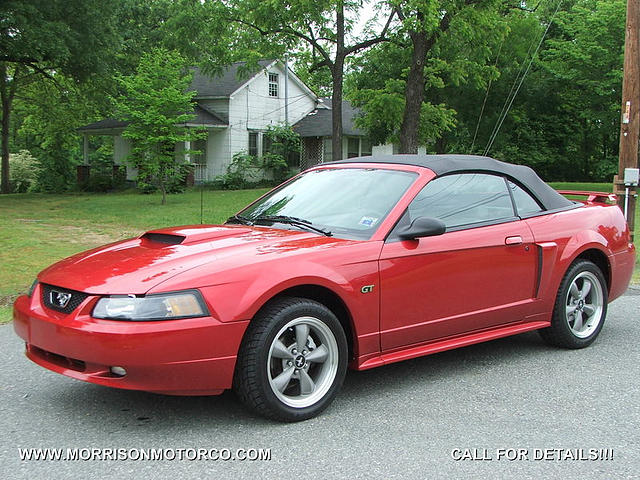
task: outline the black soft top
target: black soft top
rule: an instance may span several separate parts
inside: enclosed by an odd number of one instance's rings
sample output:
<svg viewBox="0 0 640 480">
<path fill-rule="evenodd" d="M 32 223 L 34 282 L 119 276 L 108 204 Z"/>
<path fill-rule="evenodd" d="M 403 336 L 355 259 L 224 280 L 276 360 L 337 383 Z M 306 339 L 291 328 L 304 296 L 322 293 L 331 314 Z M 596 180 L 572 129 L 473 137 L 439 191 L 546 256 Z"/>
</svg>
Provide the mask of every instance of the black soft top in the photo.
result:
<svg viewBox="0 0 640 480">
<path fill-rule="evenodd" d="M 373 163 L 396 164 L 417 166 L 430 169 L 438 176 L 455 173 L 466 173 L 471 172 L 494 173 L 505 175 L 531 193 L 543 206 L 547 210 L 565 209 L 574 206 L 575 203 L 567 199 L 540 179 L 530 167 L 502 162 L 489 157 L 470 155 L 447 154 L 443 155 L 423 155 L 399 154 L 397 155 L 377 155 L 330 162 L 326 164 Z"/>
</svg>

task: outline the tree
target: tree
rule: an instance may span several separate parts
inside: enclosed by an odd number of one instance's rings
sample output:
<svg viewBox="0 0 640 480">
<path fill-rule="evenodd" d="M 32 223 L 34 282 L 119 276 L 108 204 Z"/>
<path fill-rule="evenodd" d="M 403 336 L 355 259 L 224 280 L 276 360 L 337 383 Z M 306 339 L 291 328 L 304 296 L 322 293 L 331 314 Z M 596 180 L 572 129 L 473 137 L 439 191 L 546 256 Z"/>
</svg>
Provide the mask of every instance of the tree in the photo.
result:
<svg viewBox="0 0 640 480">
<path fill-rule="evenodd" d="M 541 56 L 540 66 L 550 78 L 562 109 L 564 123 L 571 126 L 574 141 L 571 155 L 574 168 L 579 166 L 580 176 L 585 179 L 596 178 L 609 180 L 617 171 L 619 115 L 623 71 L 624 37 L 626 2 L 622 0 L 577 0 L 567 11 L 559 12 L 555 20 L 558 32 L 547 41 L 547 47 Z"/>
<path fill-rule="evenodd" d="M 497 0 L 444 0 L 438 1 L 408 0 L 399 2 L 394 4 L 412 47 L 412 58 L 406 82 L 405 95 L 405 105 L 400 133 L 400 153 L 417 153 L 421 113 L 423 106 L 426 82 L 425 69 L 430 59 L 437 59 L 436 47 L 442 36 L 447 33 L 458 18 L 463 22 L 473 25 L 472 29 L 459 29 L 471 37 L 477 32 L 482 32 L 481 27 L 487 24 L 487 14 L 491 18 L 492 10 L 497 10 Z M 473 19 L 477 20 L 476 25 L 468 21 Z M 488 11 L 483 11 L 481 7 L 485 7 Z"/>
<path fill-rule="evenodd" d="M 395 14 L 393 9 L 386 14 L 386 23 L 377 33 L 368 32 L 367 38 L 349 43 L 348 37 L 352 24 L 348 14 L 354 17 L 360 10 L 363 2 L 339 0 L 308 1 L 304 0 L 290 1 L 234 0 L 229 2 L 231 7 L 230 14 L 232 20 L 255 30 L 265 37 L 279 39 L 291 47 L 301 42 L 310 47 L 317 59 L 310 68 L 311 72 L 327 67 L 331 73 L 332 93 L 332 148 L 334 161 L 342 158 L 342 106 L 345 63 L 349 57 L 372 46 L 388 40 L 388 33 Z"/>
<path fill-rule="evenodd" d="M 119 78 L 124 94 L 115 99 L 116 109 L 120 118 L 129 122 L 122 135 L 132 140 L 132 152 L 130 161 L 138 170 L 138 182 L 155 184 L 162 192 L 162 204 L 166 204 L 166 194 L 169 186 L 184 179 L 184 166 L 177 162 L 176 155 L 182 153 L 188 153 L 188 149 L 176 152 L 176 145 L 182 145 L 202 135 L 188 127 L 186 123 L 194 118 L 192 100 L 197 92 L 187 91 L 193 75 L 186 67 L 184 59 L 177 52 L 159 48 L 143 55 L 135 74 Z"/>
<path fill-rule="evenodd" d="M 502 41 L 507 30 L 497 6 L 501 2 L 489 0 L 444 0 L 435 2 L 411 1 L 391 2 L 403 24 L 391 41 L 371 49 L 359 61 L 356 72 L 347 83 L 349 96 L 365 113 L 356 123 L 366 130 L 375 143 L 398 142 L 401 153 L 416 153 L 419 145 L 433 145 L 437 151 L 444 147 L 437 143 L 444 133 L 453 129 L 456 121 L 456 110 L 450 107 L 457 96 L 442 94 L 448 86 L 456 89 L 464 83 L 475 89 L 485 86 L 487 81 L 498 76 L 495 67 L 488 64 L 494 50 Z"/>
<path fill-rule="evenodd" d="M 44 77 L 54 82 L 59 75 L 68 75 L 77 80 L 86 78 L 91 74 L 109 68 L 105 58 L 111 58 L 105 52 L 118 44 L 113 19 L 113 3 L 96 0 L 33 0 L 26 2 L 19 0 L 4 0 L 0 5 L 0 80 L 0 101 L 2 105 L 2 120 L 1 129 L 2 151 L 0 192 L 5 193 L 9 192 L 9 139 L 11 115 L 14 100 L 19 90 L 39 77 Z"/>
</svg>

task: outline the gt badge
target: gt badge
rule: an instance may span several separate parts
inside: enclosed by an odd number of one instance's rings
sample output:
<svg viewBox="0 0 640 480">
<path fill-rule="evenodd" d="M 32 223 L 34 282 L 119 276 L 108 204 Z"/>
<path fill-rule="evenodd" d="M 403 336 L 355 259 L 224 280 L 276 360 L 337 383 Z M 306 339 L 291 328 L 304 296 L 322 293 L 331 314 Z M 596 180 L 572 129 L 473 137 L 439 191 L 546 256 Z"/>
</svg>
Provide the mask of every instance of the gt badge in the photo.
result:
<svg viewBox="0 0 640 480">
<path fill-rule="evenodd" d="M 366 285 L 361 288 L 361 293 L 365 294 L 368 293 L 372 292 L 374 288 L 374 285 Z"/>
</svg>

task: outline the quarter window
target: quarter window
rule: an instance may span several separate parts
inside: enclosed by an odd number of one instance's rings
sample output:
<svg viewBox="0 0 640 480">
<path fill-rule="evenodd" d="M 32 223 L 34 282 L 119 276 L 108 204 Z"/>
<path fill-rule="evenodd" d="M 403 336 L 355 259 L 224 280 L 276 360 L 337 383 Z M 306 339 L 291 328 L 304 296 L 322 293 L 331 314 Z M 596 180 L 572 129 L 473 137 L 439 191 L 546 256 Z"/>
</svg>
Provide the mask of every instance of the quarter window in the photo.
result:
<svg viewBox="0 0 640 480">
<path fill-rule="evenodd" d="M 517 213 L 520 216 L 526 216 L 542 212 L 543 210 L 535 199 L 521 187 L 510 181 L 508 183 L 515 202 Z"/>
<path fill-rule="evenodd" d="M 415 198 L 409 206 L 408 210 L 411 221 L 418 217 L 434 217 L 443 221 L 448 229 L 469 225 L 510 219 L 514 217 L 513 205 L 504 178 L 492 175 L 471 173 L 442 176 L 429 182 Z"/>
</svg>

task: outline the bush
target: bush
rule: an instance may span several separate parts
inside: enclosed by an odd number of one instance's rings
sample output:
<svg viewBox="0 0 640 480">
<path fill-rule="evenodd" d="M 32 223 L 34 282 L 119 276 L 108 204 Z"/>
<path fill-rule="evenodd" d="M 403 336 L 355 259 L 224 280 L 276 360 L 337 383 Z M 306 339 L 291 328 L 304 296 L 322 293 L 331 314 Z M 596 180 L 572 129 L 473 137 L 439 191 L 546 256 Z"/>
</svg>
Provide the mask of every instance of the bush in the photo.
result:
<svg viewBox="0 0 640 480">
<path fill-rule="evenodd" d="M 32 156 L 28 150 L 22 150 L 18 153 L 14 154 L 10 154 L 9 160 L 10 186 L 11 192 L 16 193 L 21 193 L 32 192 L 38 190 L 38 179 L 41 169 L 39 162 Z"/>
<path fill-rule="evenodd" d="M 227 168 L 226 173 L 216 178 L 215 182 L 220 188 L 234 190 L 248 188 L 263 178 L 264 172 L 261 162 L 255 157 L 242 151 L 234 155 L 231 163 Z"/>
</svg>

